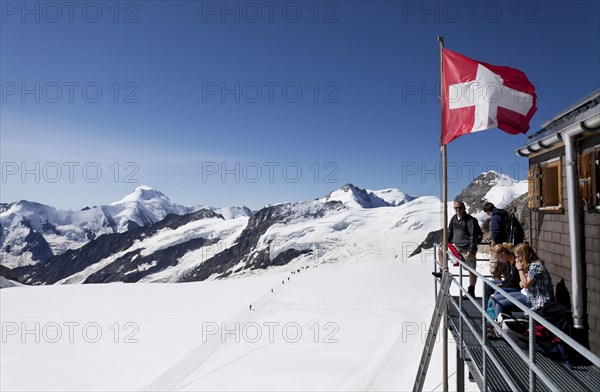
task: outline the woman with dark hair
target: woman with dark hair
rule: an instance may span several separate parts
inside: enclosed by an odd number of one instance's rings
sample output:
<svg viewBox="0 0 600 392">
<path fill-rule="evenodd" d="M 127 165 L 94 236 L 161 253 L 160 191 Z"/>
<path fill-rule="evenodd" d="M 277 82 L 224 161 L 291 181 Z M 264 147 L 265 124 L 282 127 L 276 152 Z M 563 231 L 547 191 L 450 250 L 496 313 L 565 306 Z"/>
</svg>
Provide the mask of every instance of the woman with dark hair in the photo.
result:
<svg viewBox="0 0 600 392">
<path fill-rule="evenodd" d="M 516 264 L 516 258 L 512 244 L 505 243 L 495 245 L 492 249 L 492 252 L 496 257 L 499 262 L 507 266 L 507 275 L 504 276 L 504 280 L 499 285 L 512 297 L 522 303 L 527 305 L 527 299 L 520 289 L 519 275 L 520 273 Z M 495 293 L 491 295 L 492 303 L 494 307 L 495 316 L 499 315 L 503 311 L 508 308 L 516 308 L 516 306 L 508 299 L 503 295 L 499 293 Z"/>
<path fill-rule="evenodd" d="M 495 260 L 496 264 L 494 270 L 495 273 L 492 282 L 509 292 L 520 291 L 521 289 L 519 285 L 519 273 L 515 265 L 515 258 L 512 244 L 508 243 L 502 243 L 494 245 L 491 250 L 492 256 Z M 494 291 L 492 287 L 488 285 L 485 285 L 484 292 L 484 303 L 488 304 L 488 300 Z"/>
</svg>

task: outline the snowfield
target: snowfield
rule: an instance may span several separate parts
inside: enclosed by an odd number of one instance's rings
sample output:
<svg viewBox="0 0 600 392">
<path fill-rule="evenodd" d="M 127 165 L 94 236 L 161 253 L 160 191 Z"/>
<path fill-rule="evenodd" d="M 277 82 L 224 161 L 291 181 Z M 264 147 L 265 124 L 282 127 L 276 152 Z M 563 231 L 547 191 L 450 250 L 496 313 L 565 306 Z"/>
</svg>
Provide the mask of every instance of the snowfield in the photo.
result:
<svg viewBox="0 0 600 392">
<path fill-rule="evenodd" d="M 410 390 L 412 386 L 434 304 L 431 255 L 420 255 L 404 261 L 367 259 L 357 262 L 320 264 L 294 263 L 259 274 L 242 278 L 182 284 L 139 284 L 65 285 L 11 288 L 0 291 L 2 338 L 0 386 L 2 390 L 305 390 Z M 439 385 L 439 360 L 433 358 L 426 390 Z"/>
<path fill-rule="evenodd" d="M 205 248 L 186 253 L 176 265 L 146 277 L 138 284 L 79 284 L 98 269 L 115 261 L 122 253 L 115 254 L 51 286 L 19 286 L 0 290 L 2 337 L 0 355 L 0 389 L 24 391 L 52 390 L 71 391 L 106 390 L 260 391 L 388 390 L 411 391 L 434 307 L 433 251 L 408 257 L 430 232 L 440 227 L 441 200 L 434 196 L 412 198 L 396 190 L 365 192 L 349 187 L 327 197 L 345 204 L 315 218 L 314 212 L 322 208 L 322 200 L 290 205 L 288 220 L 274 222 L 260 237 L 253 253 L 268 248 L 270 260 L 288 249 L 311 249 L 284 265 L 260 269 L 237 269 L 227 279 L 217 280 L 214 275 L 202 282 L 171 283 L 206 259 Z M 232 246 L 248 223 L 247 210 L 231 208 L 227 219 L 200 219 L 173 229 L 165 229 L 134 244 L 146 254 L 192 238 L 221 239 L 212 248 L 217 252 Z M 441 390 L 441 345 L 435 347 L 424 389 Z M 505 183 L 503 191 L 489 191 L 489 199 L 499 204 L 517 196 L 520 184 Z M 450 386 L 455 386 L 455 345 L 449 342 Z M 487 273 L 487 263 L 479 261 L 478 270 Z M 476 384 L 465 382 L 467 390 L 477 390 Z M 138 265 L 138 269 L 151 268 L 151 262 Z M 481 295 L 480 282 L 475 289 Z"/>
</svg>

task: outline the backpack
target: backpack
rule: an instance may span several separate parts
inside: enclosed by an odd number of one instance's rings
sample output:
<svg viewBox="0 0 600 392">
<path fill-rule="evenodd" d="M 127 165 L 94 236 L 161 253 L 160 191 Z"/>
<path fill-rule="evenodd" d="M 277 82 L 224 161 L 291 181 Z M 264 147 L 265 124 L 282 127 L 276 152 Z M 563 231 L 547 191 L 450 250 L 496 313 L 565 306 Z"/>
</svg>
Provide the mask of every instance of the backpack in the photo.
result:
<svg viewBox="0 0 600 392">
<path fill-rule="evenodd" d="M 496 322 L 500 324 L 502 331 L 502 337 L 506 338 L 507 336 L 511 338 L 517 345 L 523 349 L 527 349 L 529 346 L 529 335 L 528 331 L 529 327 L 529 321 L 526 319 L 518 319 L 508 314 L 501 313 L 496 317 Z"/>
<path fill-rule="evenodd" d="M 548 355 L 558 353 L 565 362 L 567 367 L 571 368 L 573 360 L 578 358 L 577 353 L 569 346 L 564 343 L 556 336 L 541 325 L 536 325 L 536 346 L 538 351 Z M 569 336 L 573 338 L 573 320 L 571 311 L 563 305 L 557 302 L 550 302 L 535 312 L 543 317 L 562 331 Z"/>
<path fill-rule="evenodd" d="M 507 241 L 512 244 L 516 245 L 524 242 L 524 230 L 518 219 L 516 218 L 515 214 L 511 214 L 508 220 L 506 230 L 507 228 Z"/>
<path fill-rule="evenodd" d="M 555 298 L 556 302 L 557 302 L 561 304 L 568 309 L 572 308 L 571 307 L 571 305 L 570 296 L 568 290 L 564 281 L 565 280 L 561 278 L 561 280 L 557 283 L 556 290 L 556 294 Z"/>
</svg>

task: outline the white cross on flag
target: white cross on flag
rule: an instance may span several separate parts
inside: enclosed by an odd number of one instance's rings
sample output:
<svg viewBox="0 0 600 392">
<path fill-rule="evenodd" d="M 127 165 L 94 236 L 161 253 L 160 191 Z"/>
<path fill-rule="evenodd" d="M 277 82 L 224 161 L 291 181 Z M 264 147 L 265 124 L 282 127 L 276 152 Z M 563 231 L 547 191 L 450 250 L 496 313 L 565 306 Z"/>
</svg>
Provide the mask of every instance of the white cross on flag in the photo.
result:
<svg viewBox="0 0 600 392">
<path fill-rule="evenodd" d="M 526 133 L 529 129 L 529 122 L 537 109 L 535 89 L 524 73 L 516 69 L 503 66 L 496 66 L 474 60 L 443 48 L 442 91 L 442 143 L 445 145 L 462 135 L 496 127 L 510 134 Z"/>
</svg>

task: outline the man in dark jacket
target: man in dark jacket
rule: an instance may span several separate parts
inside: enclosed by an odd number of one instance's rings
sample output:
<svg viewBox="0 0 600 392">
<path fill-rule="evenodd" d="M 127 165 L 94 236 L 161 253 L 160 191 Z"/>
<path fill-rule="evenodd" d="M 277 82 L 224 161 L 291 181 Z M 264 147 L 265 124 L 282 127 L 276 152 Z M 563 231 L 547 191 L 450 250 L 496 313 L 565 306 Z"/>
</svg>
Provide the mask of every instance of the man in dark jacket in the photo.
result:
<svg viewBox="0 0 600 392">
<path fill-rule="evenodd" d="M 475 218 L 466 213 L 465 204 L 461 201 L 454 201 L 454 208 L 455 214 L 450 220 L 448 232 L 448 242 L 453 244 L 459 251 L 469 266 L 475 269 L 476 267 L 477 239 L 477 234 L 475 228 Z M 475 297 L 474 291 L 477 278 L 475 274 L 469 272 L 469 283 L 468 292 L 471 296 Z"/>
<path fill-rule="evenodd" d="M 509 215 L 507 211 L 495 207 L 493 203 L 488 202 L 483 205 L 483 210 L 491 219 L 490 225 L 491 237 L 491 242 L 490 246 L 493 247 L 494 245 L 503 243 L 508 241 L 507 234 L 507 227 L 509 219 Z"/>
</svg>

